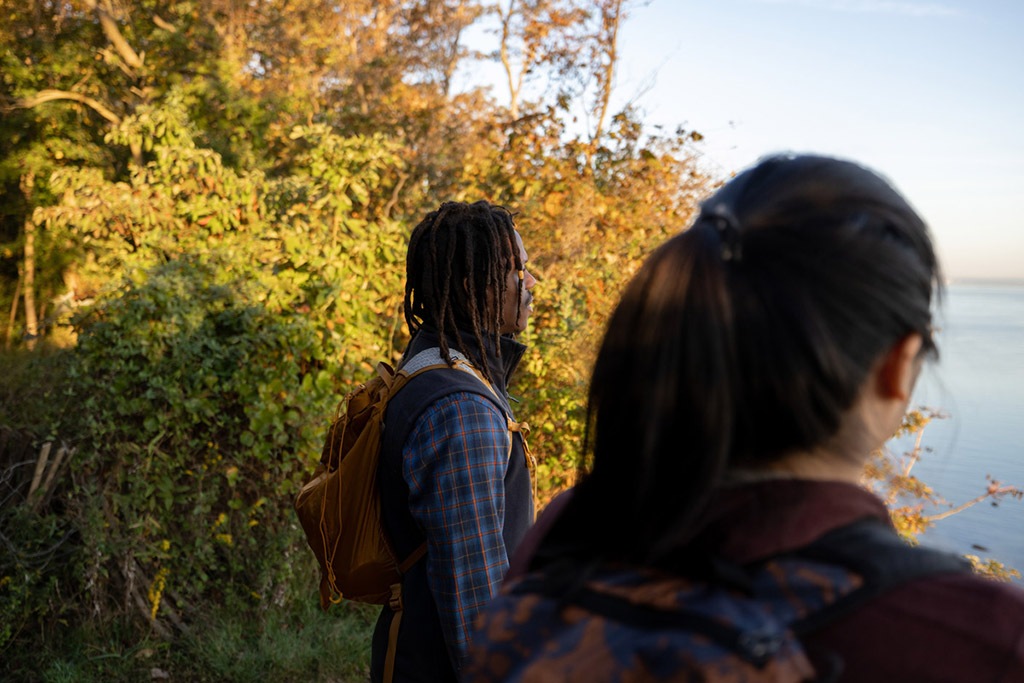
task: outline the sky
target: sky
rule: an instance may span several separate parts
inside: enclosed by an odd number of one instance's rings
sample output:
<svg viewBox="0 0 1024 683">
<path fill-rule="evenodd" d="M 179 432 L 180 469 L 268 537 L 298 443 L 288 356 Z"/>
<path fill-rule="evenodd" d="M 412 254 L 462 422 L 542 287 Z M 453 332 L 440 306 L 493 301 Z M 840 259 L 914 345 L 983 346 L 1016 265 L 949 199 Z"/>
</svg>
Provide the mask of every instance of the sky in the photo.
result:
<svg viewBox="0 0 1024 683">
<path fill-rule="evenodd" d="M 952 280 L 975 278 L 1024 279 L 1024 0 L 655 0 L 633 5 L 620 33 L 621 58 L 616 78 L 614 103 L 639 106 L 646 124 L 699 131 L 705 137 L 698 150 L 706 165 L 726 176 L 773 152 L 811 152 L 853 159 L 885 175 L 921 213 L 933 231 L 946 274 Z M 495 97 L 502 93 L 500 82 L 494 86 Z"/>
</svg>

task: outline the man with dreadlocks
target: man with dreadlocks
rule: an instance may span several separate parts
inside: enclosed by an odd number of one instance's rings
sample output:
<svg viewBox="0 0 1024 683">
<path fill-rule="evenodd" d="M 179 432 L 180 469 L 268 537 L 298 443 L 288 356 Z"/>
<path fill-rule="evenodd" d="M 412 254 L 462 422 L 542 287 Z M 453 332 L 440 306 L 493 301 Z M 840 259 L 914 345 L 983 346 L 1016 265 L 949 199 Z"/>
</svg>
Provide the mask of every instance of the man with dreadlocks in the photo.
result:
<svg viewBox="0 0 1024 683">
<path fill-rule="evenodd" d="M 378 477 L 383 523 L 400 558 L 412 558 L 426 546 L 425 556 L 405 571 L 402 584 L 402 613 L 392 667 L 387 665 L 389 633 L 395 612 L 384 606 L 373 635 L 371 680 L 381 682 L 393 671 L 392 681 L 456 681 L 466 651 L 468 630 L 478 610 L 490 600 L 508 568 L 508 559 L 532 522 L 534 509 L 525 442 L 516 427 L 505 386 L 526 348 L 514 338 L 527 326 L 535 280 L 526 267 L 527 255 L 510 212 L 482 200 L 476 203 L 446 202 L 426 217 L 413 231 L 408 249 L 404 312 L 412 338 L 400 362 L 407 371 L 443 361 L 450 367 L 421 373 L 388 403 Z"/>
</svg>

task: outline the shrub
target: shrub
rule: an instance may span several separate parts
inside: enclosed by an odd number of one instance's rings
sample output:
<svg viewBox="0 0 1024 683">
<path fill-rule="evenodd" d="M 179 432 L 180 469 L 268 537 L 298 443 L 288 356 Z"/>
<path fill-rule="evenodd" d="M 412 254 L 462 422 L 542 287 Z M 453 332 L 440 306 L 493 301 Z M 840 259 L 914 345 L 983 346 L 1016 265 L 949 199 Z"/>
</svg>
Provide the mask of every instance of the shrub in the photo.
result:
<svg viewBox="0 0 1024 683">
<path fill-rule="evenodd" d="M 79 341 L 69 373 L 82 439 L 73 466 L 67 505 L 89 551 L 84 573 L 92 610 L 102 615 L 124 612 L 142 613 L 160 629 L 159 618 L 178 619 L 177 609 L 201 602 L 206 605 L 269 599 L 288 576 L 300 538 L 289 501 L 306 471 L 304 454 L 318 452 L 322 422 L 336 401 L 330 372 L 321 368 L 322 352 L 308 322 L 300 315 L 271 314 L 261 304 L 252 284 L 223 267 L 215 255 L 203 257 L 185 256 L 127 277 L 122 288 L 76 321 Z"/>
</svg>

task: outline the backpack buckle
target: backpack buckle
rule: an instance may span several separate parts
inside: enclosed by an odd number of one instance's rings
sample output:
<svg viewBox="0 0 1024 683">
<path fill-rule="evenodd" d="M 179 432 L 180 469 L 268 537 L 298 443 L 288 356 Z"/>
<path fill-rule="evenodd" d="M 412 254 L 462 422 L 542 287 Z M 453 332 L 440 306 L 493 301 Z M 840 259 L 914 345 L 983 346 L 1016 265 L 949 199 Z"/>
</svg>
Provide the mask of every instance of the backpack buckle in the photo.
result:
<svg viewBox="0 0 1024 683">
<path fill-rule="evenodd" d="M 783 641 L 783 635 L 774 630 L 769 628 L 763 628 L 745 632 L 740 635 L 737 643 L 744 657 L 756 665 L 761 666 L 767 663 L 781 649 Z"/>
<path fill-rule="evenodd" d="M 395 583 L 390 586 L 391 594 L 389 598 L 388 605 L 393 612 L 400 612 L 403 610 L 402 591 L 401 583 Z"/>
</svg>

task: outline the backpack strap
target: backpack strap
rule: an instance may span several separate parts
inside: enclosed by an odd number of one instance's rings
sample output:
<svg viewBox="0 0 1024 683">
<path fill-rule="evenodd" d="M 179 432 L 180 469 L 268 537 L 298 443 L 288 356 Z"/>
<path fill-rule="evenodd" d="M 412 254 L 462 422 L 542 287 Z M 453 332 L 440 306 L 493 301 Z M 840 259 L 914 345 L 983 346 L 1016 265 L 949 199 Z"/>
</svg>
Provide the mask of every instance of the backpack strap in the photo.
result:
<svg viewBox="0 0 1024 683">
<path fill-rule="evenodd" d="M 535 501 L 538 495 L 538 482 L 536 474 L 536 459 L 529 448 L 527 437 L 531 431 L 528 423 L 515 421 L 506 413 L 505 415 L 509 439 L 508 445 L 507 460 L 511 460 L 513 447 L 513 433 L 519 433 L 523 444 L 524 455 L 532 484 L 532 494 Z M 451 353 L 457 369 L 469 372 L 479 379 L 496 399 L 501 402 L 492 384 L 462 355 L 456 351 Z"/>
<path fill-rule="evenodd" d="M 394 392 L 414 377 L 428 370 L 446 368 L 463 371 L 478 379 L 500 407 L 504 404 L 494 387 L 464 354 L 456 350 L 448 350 L 453 361 L 451 366 L 442 358 L 440 347 L 432 347 L 419 352 L 401 366 L 398 374 L 407 376 L 406 380 L 393 390 Z M 534 486 L 534 498 L 536 498 L 535 460 L 530 451 L 526 438 L 529 434 L 530 428 L 528 424 L 515 421 L 509 415 L 508 411 L 502 408 L 509 434 L 509 441 L 507 458 L 511 458 L 513 443 L 513 432 L 521 433 L 527 463 Z"/>
<path fill-rule="evenodd" d="M 454 364 L 450 365 L 441 355 L 440 347 L 432 347 L 418 353 L 400 366 L 399 374 L 407 375 L 410 380 L 415 376 L 432 369 L 449 368 L 463 371 L 477 378 L 486 388 L 491 395 L 501 404 L 501 399 L 491 383 L 476 368 L 465 355 L 456 350 L 448 350 Z"/>
<path fill-rule="evenodd" d="M 396 373 L 387 363 L 378 363 L 377 372 L 389 388 L 389 400 L 413 379 L 423 373 L 437 369 L 453 369 L 465 372 L 476 378 L 493 398 L 506 420 L 509 441 L 507 458 L 511 458 L 513 443 L 513 432 L 520 432 L 523 436 L 523 443 L 529 465 L 532 457 L 525 439 L 530 426 L 512 420 L 494 386 L 473 365 L 466 356 L 456 350 L 449 351 L 454 364 L 450 365 L 441 355 L 440 347 L 433 347 L 421 351 L 401 365 Z M 402 598 L 402 585 L 399 581 L 391 586 L 391 594 L 388 604 L 393 613 L 388 635 L 383 674 L 383 683 L 391 683 L 393 679 L 400 623 L 404 610 Z M 405 575 L 427 552 L 428 546 L 425 540 L 398 566 L 400 575 Z M 536 496 L 536 478 L 532 476 L 534 483 L 534 493 Z"/>
<path fill-rule="evenodd" d="M 768 558 L 748 566 L 731 565 L 727 576 L 716 575 L 710 582 L 726 589 L 737 589 L 732 574 L 751 576 L 771 561 L 789 559 L 804 560 L 837 566 L 863 577 L 863 584 L 846 595 L 785 626 L 799 639 L 847 615 L 889 590 L 913 580 L 930 576 L 971 572 L 970 563 L 957 555 L 927 548 L 909 546 L 890 528 L 876 518 L 865 518 L 836 529 L 809 545 L 792 552 Z M 563 605 L 572 604 L 603 617 L 641 629 L 680 630 L 691 631 L 707 638 L 759 668 L 779 651 L 786 639 L 785 631 L 765 625 L 760 628 L 744 629 L 685 608 L 671 611 L 596 590 L 584 584 L 569 590 L 543 573 L 530 575 L 510 586 L 511 595 L 540 594 Z M 842 669 L 831 662 L 836 673 Z"/>
<path fill-rule="evenodd" d="M 532 486 L 532 495 L 535 502 L 538 497 L 538 479 L 536 471 L 537 467 L 537 461 L 529 446 L 527 438 L 531 429 L 529 424 L 525 422 L 517 422 L 506 416 L 509 433 L 509 452 L 508 457 L 511 458 L 512 452 L 512 432 L 519 432 L 521 437 L 528 470 L 530 475 Z M 533 516 L 533 521 L 536 521 L 536 510 Z"/>
<path fill-rule="evenodd" d="M 601 617 L 642 630 L 673 630 L 693 632 L 714 642 L 757 667 L 762 667 L 779 651 L 785 641 L 785 629 L 774 629 L 767 626 L 756 629 L 742 629 L 696 611 L 684 610 L 670 610 L 639 602 L 584 586 L 577 587 L 567 593 L 553 582 L 541 576 L 530 576 L 515 584 L 511 590 L 511 594 L 540 594 L 563 605 L 572 604 Z"/>
<path fill-rule="evenodd" d="M 390 586 L 391 594 L 388 604 L 393 613 L 388 635 L 388 641 L 386 649 L 382 683 L 393 683 L 394 670 L 400 624 L 404 610 L 402 599 L 402 585 L 400 581 Z M 427 553 L 427 542 L 423 541 L 399 566 L 399 572 L 402 576 Z"/>
<path fill-rule="evenodd" d="M 803 637 L 851 613 L 869 601 L 894 588 L 913 580 L 937 575 L 971 573 L 971 564 L 965 559 L 955 554 L 929 548 L 909 545 L 887 525 L 877 518 L 864 518 L 830 532 L 816 541 L 790 555 L 795 557 L 842 566 L 863 577 L 863 585 L 830 605 L 792 624 L 791 628 L 798 637 Z"/>
</svg>

